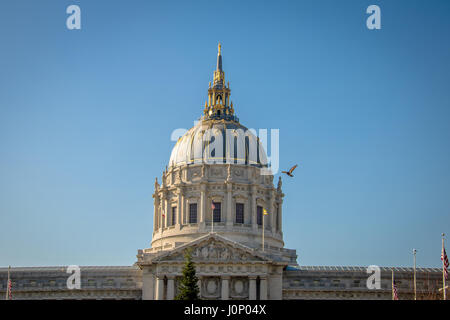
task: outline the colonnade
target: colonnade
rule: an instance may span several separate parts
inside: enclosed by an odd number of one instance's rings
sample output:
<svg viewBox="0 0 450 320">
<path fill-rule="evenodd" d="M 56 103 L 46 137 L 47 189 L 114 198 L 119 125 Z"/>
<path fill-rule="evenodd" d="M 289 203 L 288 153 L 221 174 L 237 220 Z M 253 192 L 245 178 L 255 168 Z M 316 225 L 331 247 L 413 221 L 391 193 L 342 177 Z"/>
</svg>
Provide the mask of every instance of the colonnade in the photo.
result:
<svg viewBox="0 0 450 320">
<path fill-rule="evenodd" d="M 177 227 L 189 223 L 189 200 L 181 186 L 173 193 L 176 198 L 176 219 L 174 224 L 171 220 L 172 218 L 172 207 L 169 196 L 169 191 L 160 191 L 158 195 L 154 194 L 154 219 L 153 221 L 154 231 L 161 230 L 171 225 Z M 228 226 L 232 226 L 235 222 L 236 209 L 233 205 L 237 200 L 233 202 L 233 190 L 232 183 L 226 183 L 226 187 L 223 196 L 212 196 L 208 197 L 207 186 L 201 183 L 200 190 L 200 198 L 192 203 L 197 203 L 197 222 L 200 227 L 205 227 L 206 222 L 212 219 L 212 215 L 207 221 L 207 214 L 211 209 L 211 205 L 207 206 L 207 202 L 215 198 L 220 198 L 216 201 L 222 202 L 221 211 L 222 221 Z M 269 199 L 264 201 L 263 207 L 266 208 L 270 215 L 265 218 L 265 225 L 274 234 L 278 231 L 282 230 L 281 221 L 282 223 L 282 199 L 278 198 L 275 191 L 271 191 Z M 243 222 L 247 225 L 250 221 L 251 228 L 257 231 L 258 227 L 257 221 L 258 191 L 257 186 L 253 185 L 251 189 L 248 200 L 244 202 L 244 215 L 248 218 Z M 166 213 L 162 216 L 161 211 Z M 245 204 L 249 205 L 248 209 Z"/>
</svg>

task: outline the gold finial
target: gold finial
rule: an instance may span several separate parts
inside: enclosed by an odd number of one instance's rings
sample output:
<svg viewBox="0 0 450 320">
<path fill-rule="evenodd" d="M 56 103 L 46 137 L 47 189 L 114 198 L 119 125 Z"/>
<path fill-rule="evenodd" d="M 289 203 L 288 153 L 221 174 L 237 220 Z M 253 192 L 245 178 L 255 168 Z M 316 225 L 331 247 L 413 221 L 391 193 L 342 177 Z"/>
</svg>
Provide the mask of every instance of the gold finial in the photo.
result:
<svg viewBox="0 0 450 320">
<path fill-rule="evenodd" d="M 221 55 L 221 45 L 219 41 L 218 48 L 218 55 Z"/>
</svg>

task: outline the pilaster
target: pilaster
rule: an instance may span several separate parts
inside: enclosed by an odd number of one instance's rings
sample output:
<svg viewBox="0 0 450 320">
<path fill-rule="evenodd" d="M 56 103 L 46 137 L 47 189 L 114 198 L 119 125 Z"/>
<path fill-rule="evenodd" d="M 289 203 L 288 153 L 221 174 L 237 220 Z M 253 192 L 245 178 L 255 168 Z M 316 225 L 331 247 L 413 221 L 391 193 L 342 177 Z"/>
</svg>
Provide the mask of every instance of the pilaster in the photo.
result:
<svg viewBox="0 0 450 320">
<path fill-rule="evenodd" d="M 228 276 L 224 276 L 222 277 L 221 294 L 221 299 L 224 300 L 229 300 L 229 283 L 230 277 Z"/>
<path fill-rule="evenodd" d="M 254 184 L 251 188 L 251 204 L 252 220 L 251 218 L 252 228 L 255 232 L 256 231 L 258 230 L 257 219 L 256 199 L 256 197 L 257 188 Z"/>
<path fill-rule="evenodd" d="M 260 300 L 267 300 L 267 278 L 260 278 Z"/>
<path fill-rule="evenodd" d="M 142 279 L 143 283 L 142 288 L 142 299 L 145 300 L 154 300 L 155 298 L 155 277 L 154 273 L 150 270 L 144 267 Z"/>
<path fill-rule="evenodd" d="M 205 230 L 206 224 L 206 196 L 207 198 L 206 191 L 206 186 L 203 182 L 200 186 L 200 215 L 199 224 L 200 230 Z"/>
<path fill-rule="evenodd" d="M 156 285 L 156 300 L 163 300 L 164 298 L 164 281 L 163 277 L 159 276 L 157 276 Z"/>
<path fill-rule="evenodd" d="M 232 199 L 232 194 L 233 186 L 231 182 L 227 182 L 226 187 L 227 191 L 226 198 L 227 199 L 226 204 L 227 211 L 226 218 L 226 224 L 228 227 L 232 227 L 233 225 L 233 218 L 232 214 L 233 210 Z"/>
<path fill-rule="evenodd" d="M 173 300 L 175 296 L 174 297 L 175 291 L 174 282 L 174 278 L 173 276 L 169 276 L 167 282 L 167 300 Z"/>
<path fill-rule="evenodd" d="M 256 277 L 251 276 L 250 278 L 249 276 L 249 300 L 256 300 L 257 296 L 256 295 Z"/>
</svg>

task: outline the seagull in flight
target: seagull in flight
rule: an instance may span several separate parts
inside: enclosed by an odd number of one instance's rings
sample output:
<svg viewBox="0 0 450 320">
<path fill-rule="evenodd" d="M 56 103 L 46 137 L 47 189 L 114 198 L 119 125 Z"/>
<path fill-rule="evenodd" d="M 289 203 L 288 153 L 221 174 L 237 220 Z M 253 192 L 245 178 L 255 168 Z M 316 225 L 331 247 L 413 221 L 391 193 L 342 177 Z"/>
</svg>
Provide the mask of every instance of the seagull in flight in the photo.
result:
<svg viewBox="0 0 450 320">
<path fill-rule="evenodd" d="M 282 173 L 284 173 L 291 177 L 294 177 L 292 173 L 293 173 L 293 172 L 296 168 L 298 166 L 297 164 L 295 165 L 291 168 L 290 169 L 289 171 L 282 171 Z"/>
</svg>

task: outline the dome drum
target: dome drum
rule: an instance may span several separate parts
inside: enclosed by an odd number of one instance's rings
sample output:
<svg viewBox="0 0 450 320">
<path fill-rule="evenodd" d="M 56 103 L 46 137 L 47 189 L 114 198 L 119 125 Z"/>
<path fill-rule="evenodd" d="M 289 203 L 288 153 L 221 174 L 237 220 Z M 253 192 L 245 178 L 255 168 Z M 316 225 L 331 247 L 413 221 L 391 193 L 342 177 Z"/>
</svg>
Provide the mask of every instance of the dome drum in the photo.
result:
<svg viewBox="0 0 450 320">
<path fill-rule="evenodd" d="M 258 217 L 264 208 L 270 213 L 265 218 L 265 234 L 267 246 L 281 248 L 283 244 L 281 228 L 282 202 L 283 195 L 281 191 L 273 187 L 273 176 L 261 175 L 259 167 L 233 164 L 194 164 L 169 167 L 163 175 L 162 185 L 155 184 L 154 202 L 155 206 L 154 226 L 152 246 L 161 247 L 161 240 L 172 245 L 182 244 L 195 238 L 202 234 L 212 231 L 223 234 L 232 239 L 253 247 L 261 246 L 262 224 Z M 214 226 L 212 224 L 214 211 L 212 204 L 220 207 L 219 218 L 215 217 Z"/>
</svg>

